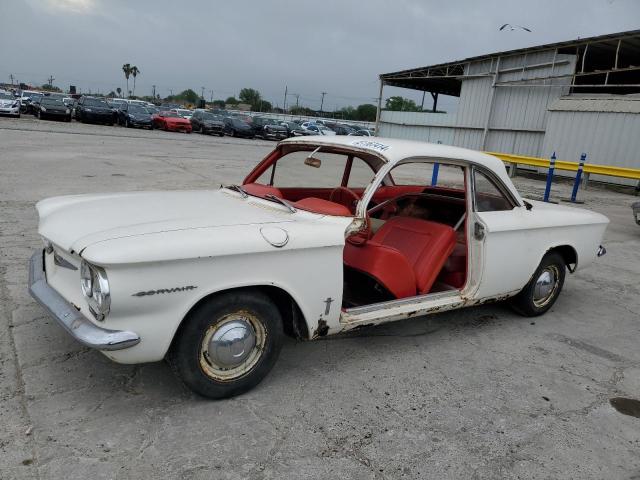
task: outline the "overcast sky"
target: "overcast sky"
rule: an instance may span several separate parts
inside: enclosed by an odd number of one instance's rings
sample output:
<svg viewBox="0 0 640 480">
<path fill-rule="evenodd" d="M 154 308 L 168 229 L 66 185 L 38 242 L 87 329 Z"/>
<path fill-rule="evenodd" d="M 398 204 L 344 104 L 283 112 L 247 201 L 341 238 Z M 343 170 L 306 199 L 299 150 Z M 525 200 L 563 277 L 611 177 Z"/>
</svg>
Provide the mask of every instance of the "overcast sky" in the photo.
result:
<svg viewBox="0 0 640 480">
<path fill-rule="evenodd" d="M 0 79 L 8 83 L 10 73 L 20 81 L 41 85 L 53 74 L 55 84 L 66 90 L 71 83 L 85 91 L 107 92 L 126 85 L 121 66 L 125 62 L 140 67 L 135 89 L 138 95 L 150 95 L 153 83 L 162 96 L 191 87 L 199 93 L 204 85 L 206 98 L 228 98 L 244 87 L 257 88 L 267 100 L 282 107 L 285 85 L 300 96 L 300 104 L 318 109 L 322 92 L 326 92 L 325 110 L 350 104 L 373 103 L 378 94 L 378 74 L 459 59 L 491 52 L 640 28 L 640 0 L 313 0 L 229 0 L 225 1 L 203 0 L 179 1 L 143 0 L 0 0 Z M 497 31 L 503 23 L 526 26 L 533 31 Z M 410 98 L 419 99 L 422 95 L 407 90 L 385 89 L 385 97 L 400 92 Z M 295 97 L 289 97 L 288 104 L 295 103 Z"/>
</svg>

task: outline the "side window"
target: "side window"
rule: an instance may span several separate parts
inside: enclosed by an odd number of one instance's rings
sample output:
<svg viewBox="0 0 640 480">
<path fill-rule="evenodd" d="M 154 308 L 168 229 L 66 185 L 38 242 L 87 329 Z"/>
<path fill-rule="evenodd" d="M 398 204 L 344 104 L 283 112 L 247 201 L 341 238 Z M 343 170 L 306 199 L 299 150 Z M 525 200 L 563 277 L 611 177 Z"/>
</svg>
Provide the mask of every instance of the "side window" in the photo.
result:
<svg viewBox="0 0 640 480">
<path fill-rule="evenodd" d="M 454 189 L 464 191 L 465 186 L 464 169 L 459 166 L 436 163 L 416 162 L 402 164 L 396 167 L 390 172 L 393 180 L 396 185 L 412 186 L 437 187 Z"/>
<path fill-rule="evenodd" d="M 476 211 L 481 212 L 512 210 L 514 207 L 511 202 L 507 199 L 493 181 L 481 172 L 477 170 L 474 171 L 475 193 L 475 201 Z"/>
</svg>

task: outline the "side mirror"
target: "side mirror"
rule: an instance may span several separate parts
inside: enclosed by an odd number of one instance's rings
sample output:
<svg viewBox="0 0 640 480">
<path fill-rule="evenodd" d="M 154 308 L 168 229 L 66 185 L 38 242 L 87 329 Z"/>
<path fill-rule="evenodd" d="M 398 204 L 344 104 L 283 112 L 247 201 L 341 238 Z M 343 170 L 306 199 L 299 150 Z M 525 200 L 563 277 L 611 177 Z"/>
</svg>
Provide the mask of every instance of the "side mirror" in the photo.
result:
<svg viewBox="0 0 640 480">
<path fill-rule="evenodd" d="M 304 164 L 315 168 L 320 168 L 322 163 L 321 160 L 315 157 L 310 156 L 305 159 Z"/>
</svg>

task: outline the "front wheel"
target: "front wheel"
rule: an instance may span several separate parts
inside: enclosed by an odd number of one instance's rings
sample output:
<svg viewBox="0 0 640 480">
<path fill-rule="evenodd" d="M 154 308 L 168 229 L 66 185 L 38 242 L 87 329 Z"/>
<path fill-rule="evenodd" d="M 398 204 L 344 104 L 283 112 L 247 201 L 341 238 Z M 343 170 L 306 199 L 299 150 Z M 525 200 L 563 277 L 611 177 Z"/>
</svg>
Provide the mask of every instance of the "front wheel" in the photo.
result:
<svg viewBox="0 0 640 480">
<path fill-rule="evenodd" d="M 168 356 L 169 361 L 178 375 L 190 389 L 203 396 L 216 399 L 234 396 L 246 392 L 261 382 L 275 364 L 281 348 L 283 339 L 282 319 L 278 309 L 266 295 L 256 291 L 240 291 L 219 295 L 205 302 L 185 318 Z"/>
<path fill-rule="evenodd" d="M 541 315 L 548 311 L 556 301 L 562 289 L 564 283 L 566 271 L 566 265 L 562 256 L 556 252 L 549 252 L 543 258 L 540 264 L 529 282 L 520 293 L 511 299 L 511 305 L 517 312 L 525 316 L 531 317 Z"/>
</svg>

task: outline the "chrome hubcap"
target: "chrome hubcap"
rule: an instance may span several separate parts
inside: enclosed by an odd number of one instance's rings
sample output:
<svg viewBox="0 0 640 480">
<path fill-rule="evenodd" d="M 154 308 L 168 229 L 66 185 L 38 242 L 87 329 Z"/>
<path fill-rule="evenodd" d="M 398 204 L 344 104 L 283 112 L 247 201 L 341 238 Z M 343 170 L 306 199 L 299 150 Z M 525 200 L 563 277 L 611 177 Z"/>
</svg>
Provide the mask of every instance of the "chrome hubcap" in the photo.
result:
<svg viewBox="0 0 640 480">
<path fill-rule="evenodd" d="M 559 273 L 557 268 L 554 264 L 544 269 L 536 280 L 533 296 L 533 303 L 538 307 L 542 307 L 548 303 L 554 296 L 558 285 Z"/>
<path fill-rule="evenodd" d="M 217 330 L 212 336 L 208 345 L 208 352 L 209 358 L 218 364 L 224 367 L 234 367 L 242 363 L 247 357 L 256 344 L 256 337 L 252 327 L 247 321 L 241 319 L 227 323 Z"/>
<path fill-rule="evenodd" d="M 247 311 L 239 311 L 225 316 L 207 329 L 203 338 L 200 349 L 200 365 L 204 372 L 210 377 L 218 381 L 229 381 L 234 380 L 246 374 L 257 364 L 261 357 L 266 343 L 266 331 L 261 321 L 251 313 Z"/>
</svg>

